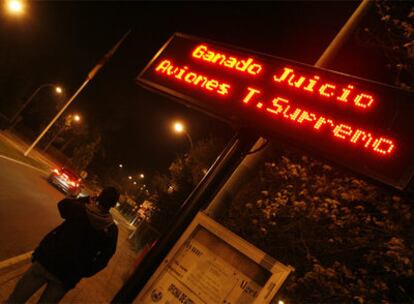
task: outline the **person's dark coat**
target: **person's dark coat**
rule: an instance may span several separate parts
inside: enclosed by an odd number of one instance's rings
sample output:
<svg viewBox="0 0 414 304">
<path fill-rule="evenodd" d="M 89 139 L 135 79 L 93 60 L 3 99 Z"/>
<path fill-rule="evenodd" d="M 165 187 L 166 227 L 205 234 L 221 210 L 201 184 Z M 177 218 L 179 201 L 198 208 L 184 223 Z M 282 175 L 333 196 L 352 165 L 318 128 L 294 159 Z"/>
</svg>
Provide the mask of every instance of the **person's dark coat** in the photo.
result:
<svg viewBox="0 0 414 304">
<path fill-rule="evenodd" d="M 58 203 L 58 207 L 61 217 L 65 219 L 63 223 L 47 234 L 33 253 L 33 260 L 37 261 L 58 278 L 67 289 L 71 289 L 84 277 L 90 277 L 104 268 L 112 257 L 116 250 L 118 230 L 109 212 L 103 210 L 94 203 L 89 203 L 89 198 L 83 198 L 81 199 L 64 199 Z"/>
</svg>

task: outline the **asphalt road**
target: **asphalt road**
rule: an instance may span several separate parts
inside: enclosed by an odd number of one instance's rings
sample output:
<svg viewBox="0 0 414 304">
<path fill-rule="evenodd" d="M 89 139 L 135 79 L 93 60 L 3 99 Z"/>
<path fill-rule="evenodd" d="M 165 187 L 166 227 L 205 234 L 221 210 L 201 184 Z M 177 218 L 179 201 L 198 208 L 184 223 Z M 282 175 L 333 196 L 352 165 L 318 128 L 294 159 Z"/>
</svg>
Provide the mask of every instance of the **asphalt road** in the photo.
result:
<svg viewBox="0 0 414 304">
<path fill-rule="evenodd" d="M 57 210 L 57 202 L 65 196 L 48 183 L 43 175 L 35 170 L 7 160 L 0 158 L 0 261 L 25 253 L 34 249 L 45 234 L 48 232 L 62 221 Z"/>
</svg>

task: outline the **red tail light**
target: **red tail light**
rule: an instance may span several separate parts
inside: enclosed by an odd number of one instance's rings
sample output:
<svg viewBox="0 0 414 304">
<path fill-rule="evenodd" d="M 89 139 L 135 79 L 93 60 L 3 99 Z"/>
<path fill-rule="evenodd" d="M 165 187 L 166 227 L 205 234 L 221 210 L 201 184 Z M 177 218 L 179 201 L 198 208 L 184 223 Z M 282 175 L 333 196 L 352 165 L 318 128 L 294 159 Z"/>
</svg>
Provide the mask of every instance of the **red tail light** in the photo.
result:
<svg viewBox="0 0 414 304">
<path fill-rule="evenodd" d="M 71 185 L 73 187 L 77 187 L 77 184 L 73 181 L 69 180 L 68 182 L 70 186 Z"/>
</svg>

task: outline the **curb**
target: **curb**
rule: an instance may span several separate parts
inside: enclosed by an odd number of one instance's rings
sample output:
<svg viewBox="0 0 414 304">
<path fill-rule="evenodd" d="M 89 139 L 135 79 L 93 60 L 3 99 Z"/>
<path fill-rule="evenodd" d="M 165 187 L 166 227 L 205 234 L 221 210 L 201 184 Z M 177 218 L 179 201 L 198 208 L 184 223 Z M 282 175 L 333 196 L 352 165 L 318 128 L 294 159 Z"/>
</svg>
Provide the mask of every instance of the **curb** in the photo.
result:
<svg viewBox="0 0 414 304">
<path fill-rule="evenodd" d="M 29 251 L 29 252 L 13 257 L 6 260 L 0 261 L 0 270 L 2 270 L 9 267 L 19 263 L 26 260 L 30 260 L 32 256 L 33 251 Z"/>
</svg>

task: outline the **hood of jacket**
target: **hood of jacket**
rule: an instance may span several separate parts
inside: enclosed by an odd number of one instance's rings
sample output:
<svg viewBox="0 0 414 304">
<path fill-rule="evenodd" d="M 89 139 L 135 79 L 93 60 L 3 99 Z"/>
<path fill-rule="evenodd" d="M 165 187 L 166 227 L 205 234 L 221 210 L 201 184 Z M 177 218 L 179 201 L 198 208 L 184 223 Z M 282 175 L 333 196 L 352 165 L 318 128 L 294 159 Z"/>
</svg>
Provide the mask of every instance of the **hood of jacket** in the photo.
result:
<svg viewBox="0 0 414 304">
<path fill-rule="evenodd" d="M 94 203 L 88 203 L 90 204 L 86 204 L 86 208 L 85 208 L 87 216 L 93 228 L 97 230 L 105 230 L 113 224 L 114 224 L 113 218 L 112 216 L 108 211 L 104 210 Z"/>
</svg>

